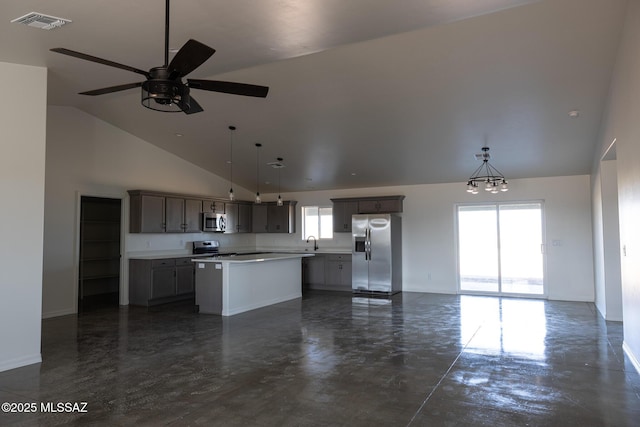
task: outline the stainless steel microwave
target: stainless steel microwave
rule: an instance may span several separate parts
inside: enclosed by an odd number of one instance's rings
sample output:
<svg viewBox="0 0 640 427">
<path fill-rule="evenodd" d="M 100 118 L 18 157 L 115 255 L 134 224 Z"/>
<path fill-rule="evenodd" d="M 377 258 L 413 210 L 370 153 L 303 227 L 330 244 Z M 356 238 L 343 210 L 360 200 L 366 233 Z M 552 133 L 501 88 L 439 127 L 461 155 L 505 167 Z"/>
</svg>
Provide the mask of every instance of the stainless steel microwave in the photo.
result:
<svg viewBox="0 0 640 427">
<path fill-rule="evenodd" d="M 202 227 L 202 231 L 207 232 L 224 232 L 226 229 L 226 214 L 220 213 L 209 212 L 205 212 L 201 215 L 203 215 Z"/>
</svg>

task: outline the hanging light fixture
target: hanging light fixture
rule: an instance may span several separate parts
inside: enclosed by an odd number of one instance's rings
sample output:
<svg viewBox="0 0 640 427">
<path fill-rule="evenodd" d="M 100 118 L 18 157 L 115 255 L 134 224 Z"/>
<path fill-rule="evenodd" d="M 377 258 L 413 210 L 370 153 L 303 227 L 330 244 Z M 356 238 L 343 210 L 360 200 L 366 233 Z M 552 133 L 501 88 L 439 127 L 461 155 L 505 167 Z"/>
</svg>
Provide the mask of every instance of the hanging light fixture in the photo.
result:
<svg viewBox="0 0 640 427">
<path fill-rule="evenodd" d="M 484 146 L 481 154 L 476 154 L 476 158 L 483 160 L 483 163 L 476 169 L 467 182 L 467 192 L 474 194 L 478 194 L 480 185 L 484 188 L 484 190 L 493 194 L 496 194 L 500 191 L 504 192 L 508 191 L 508 183 L 505 178 L 504 175 L 489 163 L 490 156 L 489 151 L 489 147 Z"/>
<path fill-rule="evenodd" d="M 281 169 L 285 166 L 282 164 L 283 158 L 279 157 L 277 159 L 280 165 L 278 168 L 278 191 L 277 206 L 283 206 L 283 202 L 280 192 L 281 194 Z"/>
<path fill-rule="evenodd" d="M 255 198 L 255 202 L 256 204 L 260 204 L 261 203 L 261 199 L 259 189 L 259 157 L 260 147 L 263 145 L 259 143 L 255 143 L 256 149 L 256 173 L 257 189 Z"/>
<path fill-rule="evenodd" d="M 228 195 L 230 201 L 234 201 L 235 197 L 232 186 L 233 161 L 232 154 L 232 150 L 233 134 L 237 127 L 233 126 L 229 126 L 230 133 L 229 148 L 229 153 L 230 177 L 229 182 L 230 180 L 230 189 Z"/>
</svg>

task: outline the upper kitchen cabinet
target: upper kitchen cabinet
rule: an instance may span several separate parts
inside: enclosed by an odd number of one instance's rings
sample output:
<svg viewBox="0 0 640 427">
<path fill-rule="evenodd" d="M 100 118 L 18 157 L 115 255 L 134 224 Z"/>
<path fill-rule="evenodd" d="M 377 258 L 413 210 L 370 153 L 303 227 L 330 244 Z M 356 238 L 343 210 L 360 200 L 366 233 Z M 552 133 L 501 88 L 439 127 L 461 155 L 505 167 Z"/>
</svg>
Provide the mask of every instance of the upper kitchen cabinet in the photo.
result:
<svg viewBox="0 0 640 427">
<path fill-rule="evenodd" d="M 406 196 L 400 195 L 395 196 L 361 197 L 357 198 L 340 198 L 330 199 L 333 203 L 333 232 L 351 232 L 352 228 L 351 223 L 353 214 L 359 214 L 394 213 L 401 213 L 403 210 L 403 201 Z"/>
<path fill-rule="evenodd" d="M 201 199 L 184 198 L 174 197 L 165 197 L 165 232 L 169 233 L 184 232 L 192 233 L 201 231 L 202 227 L 201 225 L 203 208 L 203 203 Z"/>
<path fill-rule="evenodd" d="M 268 232 L 273 233 L 295 233 L 295 207 L 298 202 L 292 201 L 284 201 L 282 206 L 278 206 L 277 203 L 269 203 L 268 206 L 267 222 L 268 226 Z"/>
<path fill-rule="evenodd" d="M 269 228 L 268 219 L 268 206 L 265 202 L 260 204 L 252 204 L 252 231 L 255 233 L 259 233 L 268 232 Z"/>
<path fill-rule="evenodd" d="M 333 203 L 333 209 L 332 213 L 333 219 L 333 232 L 352 232 L 352 215 L 359 213 L 358 208 L 358 201 L 351 199 L 331 199 Z"/>
<path fill-rule="evenodd" d="M 224 202 L 207 197 L 165 193 L 141 190 L 129 190 L 130 202 L 130 233 L 196 233 L 202 231 L 202 211 L 210 211 L 212 206 L 224 213 Z"/>
<path fill-rule="evenodd" d="M 129 191 L 130 197 L 130 233 L 165 233 L 165 197 L 160 195 L 146 194 L 139 191 Z"/>
<path fill-rule="evenodd" d="M 225 213 L 225 202 L 221 201 L 211 200 L 204 200 L 202 201 L 203 207 L 203 212 L 224 213 Z"/>
<path fill-rule="evenodd" d="M 358 198 L 358 213 L 363 214 L 390 213 L 401 213 L 403 210 L 403 201 L 406 196 L 387 196 L 383 197 Z"/>
<path fill-rule="evenodd" d="M 253 224 L 252 231 L 255 233 L 295 233 L 295 206 L 297 202 L 293 201 L 284 201 L 282 206 L 278 206 L 276 202 L 270 202 L 258 204 L 253 204 L 252 211 L 253 215 L 252 224 Z"/>
<path fill-rule="evenodd" d="M 226 218 L 227 220 L 225 233 L 248 233 L 252 232 L 252 204 L 247 202 L 227 202 L 225 205 Z"/>
</svg>

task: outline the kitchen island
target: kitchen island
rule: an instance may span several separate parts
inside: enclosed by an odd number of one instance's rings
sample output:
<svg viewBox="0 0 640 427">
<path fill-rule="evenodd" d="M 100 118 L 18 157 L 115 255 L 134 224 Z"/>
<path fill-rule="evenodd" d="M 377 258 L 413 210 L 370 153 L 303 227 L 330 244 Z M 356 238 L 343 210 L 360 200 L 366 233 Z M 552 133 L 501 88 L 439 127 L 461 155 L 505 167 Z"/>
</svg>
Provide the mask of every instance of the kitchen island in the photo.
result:
<svg viewBox="0 0 640 427">
<path fill-rule="evenodd" d="M 301 258 L 313 256 L 313 253 L 264 253 L 262 254 L 240 255 L 229 257 L 195 258 L 191 261 L 195 263 L 196 301 L 200 313 L 230 316 L 255 309 L 301 297 L 302 293 L 301 278 Z"/>
</svg>

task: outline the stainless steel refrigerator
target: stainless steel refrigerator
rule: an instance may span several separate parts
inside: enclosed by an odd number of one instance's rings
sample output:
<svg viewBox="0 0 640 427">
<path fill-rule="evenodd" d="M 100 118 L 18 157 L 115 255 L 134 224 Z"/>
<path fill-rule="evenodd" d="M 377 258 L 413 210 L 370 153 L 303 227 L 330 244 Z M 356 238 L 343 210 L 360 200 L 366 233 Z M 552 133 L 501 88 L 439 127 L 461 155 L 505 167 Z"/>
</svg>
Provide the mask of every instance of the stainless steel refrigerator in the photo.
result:
<svg viewBox="0 0 640 427">
<path fill-rule="evenodd" d="M 402 291 L 402 238 L 401 219 L 398 215 L 386 214 L 352 215 L 352 289 L 354 293 L 393 294 Z"/>
</svg>

